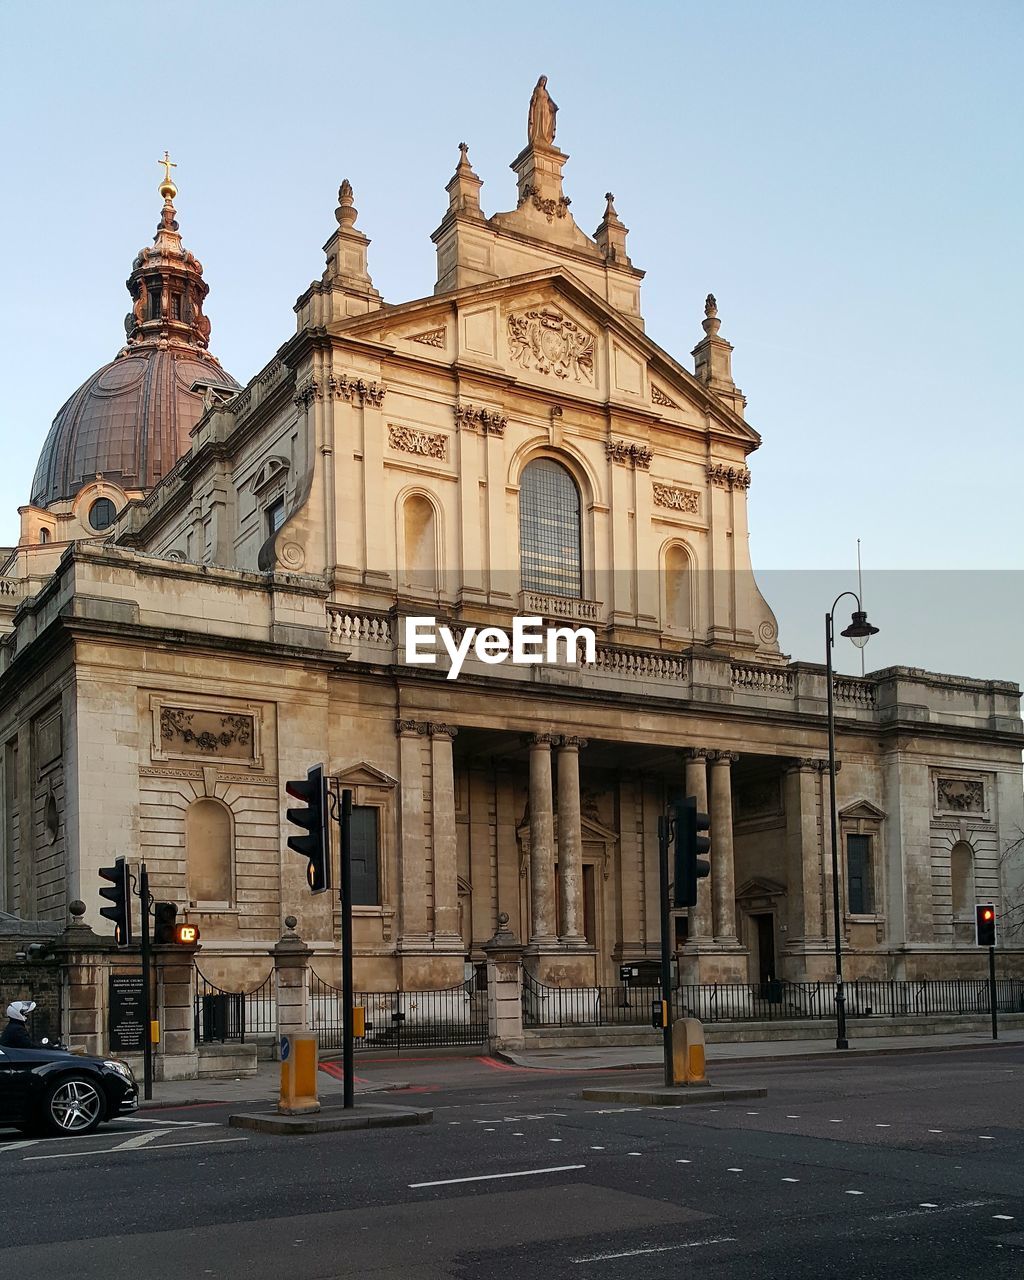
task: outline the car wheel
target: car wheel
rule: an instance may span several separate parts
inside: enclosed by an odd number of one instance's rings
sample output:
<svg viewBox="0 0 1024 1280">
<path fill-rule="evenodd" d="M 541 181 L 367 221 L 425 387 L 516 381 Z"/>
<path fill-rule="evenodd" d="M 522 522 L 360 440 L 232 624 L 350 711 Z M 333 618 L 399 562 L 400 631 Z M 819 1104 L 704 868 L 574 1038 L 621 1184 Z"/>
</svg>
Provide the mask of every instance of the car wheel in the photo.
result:
<svg viewBox="0 0 1024 1280">
<path fill-rule="evenodd" d="M 67 1136 L 76 1136 L 94 1132 L 104 1117 L 104 1101 L 98 1085 L 87 1077 L 76 1075 L 61 1078 L 47 1090 L 43 1106 L 42 1122 L 47 1132 Z"/>
</svg>

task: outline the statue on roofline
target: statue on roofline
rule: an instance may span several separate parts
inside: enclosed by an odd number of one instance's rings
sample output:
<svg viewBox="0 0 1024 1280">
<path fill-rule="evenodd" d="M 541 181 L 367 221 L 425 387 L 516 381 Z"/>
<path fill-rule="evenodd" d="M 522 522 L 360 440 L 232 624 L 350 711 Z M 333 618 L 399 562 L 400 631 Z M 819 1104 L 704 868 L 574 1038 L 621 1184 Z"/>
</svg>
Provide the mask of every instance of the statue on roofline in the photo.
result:
<svg viewBox="0 0 1024 1280">
<path fill-rule="evenodd" d="M 547 76 L 541 75 L 530 100 L 528 123 L 528 141 L 532 144 L 552 145 L 555 137 L 557 108 L 546 88 Z"/>
</svg>

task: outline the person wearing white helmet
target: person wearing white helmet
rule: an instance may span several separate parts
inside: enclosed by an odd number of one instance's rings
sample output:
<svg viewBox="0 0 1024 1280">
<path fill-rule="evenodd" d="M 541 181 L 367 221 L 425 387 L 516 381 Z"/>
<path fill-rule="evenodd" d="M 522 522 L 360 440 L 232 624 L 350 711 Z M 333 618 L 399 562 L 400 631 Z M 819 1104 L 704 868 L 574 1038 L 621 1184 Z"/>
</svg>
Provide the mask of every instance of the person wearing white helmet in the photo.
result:
<svg viewBox="0 0 1024 1280">
<path fill-rule="evenodd" d="M 28 1015 L 37 1007 L 34 1001 L 14 1001 L 7 1008 L 8 1025 L 0 1036 L 0 1046 L 14 1048 L 29 1049 L 41 1047 L 30 1037 L 26 1024 Z"/>
</svg>

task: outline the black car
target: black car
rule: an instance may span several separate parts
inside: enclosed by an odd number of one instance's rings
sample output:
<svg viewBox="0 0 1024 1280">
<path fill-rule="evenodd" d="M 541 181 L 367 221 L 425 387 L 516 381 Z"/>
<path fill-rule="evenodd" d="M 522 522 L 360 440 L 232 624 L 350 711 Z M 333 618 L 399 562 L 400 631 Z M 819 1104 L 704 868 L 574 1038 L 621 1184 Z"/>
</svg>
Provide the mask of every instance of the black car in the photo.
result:
<svg viewBox="0 0 1024 1280">
<path fill-rule="evenodd" d="M 23 1131 L 75 1136 L 91 1133 L 103 1122 L 136 1110 L 138 1106 L 138 1088 L 130 1066 L 117 1060 L 80 1056 L 52 1046 L 28 1049 L 0 1046 L 0 1126 L 13 1126 Z"/>
</svg>

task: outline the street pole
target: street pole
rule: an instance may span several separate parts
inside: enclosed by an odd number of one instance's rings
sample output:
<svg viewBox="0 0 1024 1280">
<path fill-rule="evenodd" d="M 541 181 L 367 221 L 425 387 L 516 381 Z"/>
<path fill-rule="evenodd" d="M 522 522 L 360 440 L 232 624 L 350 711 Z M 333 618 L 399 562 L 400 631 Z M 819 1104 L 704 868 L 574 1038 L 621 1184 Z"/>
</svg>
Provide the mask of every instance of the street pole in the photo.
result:
<svg viewBox="0 0 1024 1280">
<path fill-rule="evenodd" d="M 341 901 L 343 1015 L 343 1069 L 344 1109 L 354 1109 L 353 970 L 353 930 L 351 884 L 351 821 L 353 792 L 349 789 L 343 789 L 341 795 L 340 897 Z"/>
<path fill-rule="evenodd" d="M 148 871 L 145 862 L 140 865 L 139 887 L 141 907 L 141 948 L 143 991 L 143 1032 L 144 1100 L 151 1100 L 153 1095 L 152 999 L 151 994 L 151 948 Z"/>
<path fill-rule="evenodd" d="M 670 939 L 669 876 L 670 819 L 664 815 L 659 817 L 658 829 L 659 839 L 660 903 L 661 937 L 661 983 L 664 1065 L 664 1076 L 666 1088 L 674 1086 L 672 1043 L 671 1011 L 672 1007 L 672 985 Z"/>
<path fill-rule="evenodd" d="M 837 834 L 835 734 L 832 657 L 833 631 L 833 616 L 831 611 L 825 614 L 828 741 L 828 751 L 830 786 L 830 821 L 836 985 L 835 1001 L 837 1029 L 836 1048 L 840 1050 L 848 1049 L 842 962 L 838 843 Z"/>
<path fill-rule="evenodd" d="M 998 1038 L 996 971 L 995 966 L 995 946 L 988 947 L 989 955 L 989 983 L 992 1037 L 994 1041 Z"/>
</svg>

